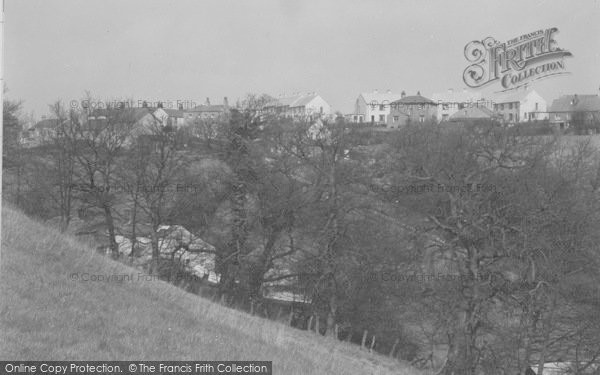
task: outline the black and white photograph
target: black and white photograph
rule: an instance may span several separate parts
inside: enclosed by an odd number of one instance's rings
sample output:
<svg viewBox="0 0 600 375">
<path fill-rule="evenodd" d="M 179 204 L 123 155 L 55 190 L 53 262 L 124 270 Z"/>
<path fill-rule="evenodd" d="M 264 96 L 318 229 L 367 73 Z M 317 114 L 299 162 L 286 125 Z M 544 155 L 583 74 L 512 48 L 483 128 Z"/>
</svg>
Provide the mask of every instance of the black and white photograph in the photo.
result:
<svg viewBox="0 0 600 375">
<path fill-rule="evenodd" d="M 2 101 L 0 267 L 0 375 L 131 375 L 600 375 L 600 0 L 362 0 L 0 0 L 0 80 Z"/>
</svg>

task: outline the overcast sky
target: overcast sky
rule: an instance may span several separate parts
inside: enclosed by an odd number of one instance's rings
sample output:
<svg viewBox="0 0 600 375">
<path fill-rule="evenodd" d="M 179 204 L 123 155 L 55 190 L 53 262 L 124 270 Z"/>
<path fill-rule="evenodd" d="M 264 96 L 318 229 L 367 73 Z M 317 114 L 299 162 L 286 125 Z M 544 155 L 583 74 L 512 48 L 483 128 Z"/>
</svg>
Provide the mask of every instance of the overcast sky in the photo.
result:
<svg viewBox="0 0 600 375">
<path fill-rule="evenodd" d="M 345 1 L 340 0 L 162 1 L 105 1 L 5 0 L 5 79 L 11 99 L 24 99 L 26 111 L 34 110 L 38 117 L 47 113 L 47 104 L 58 98 L 67 102 L 80 98 L 87 89 L 96 97 L 107 98 L 127 97 L 136 100 L 192 100 L 201 103 L 208 96 L 214 104 L 227 95 L 232 102 L 250 92 L 271 94 L 316 91 L 336 109 L 349 114 L 359 93 L 376 89 L 414 94 L 419 90 L 426 96 L 452 88 L 463 88 L 462 73 L 468 64 L 463 54 L 466 43 L 490 36 L 503 41 L 540 29 L 555 27 L 559 29 L 556 39 L 559 46 L 572 52 L 575 57 L 564 60 L 571 75 L 547 79 L 531 85 L 549 102 L 561 93 L 597 94 L 600 86 L 600 4 L 598 0 L 563 1 L 555 0 L 526 1 L 520 0 L 482 1 L 415 0 Z"/>
</svg>

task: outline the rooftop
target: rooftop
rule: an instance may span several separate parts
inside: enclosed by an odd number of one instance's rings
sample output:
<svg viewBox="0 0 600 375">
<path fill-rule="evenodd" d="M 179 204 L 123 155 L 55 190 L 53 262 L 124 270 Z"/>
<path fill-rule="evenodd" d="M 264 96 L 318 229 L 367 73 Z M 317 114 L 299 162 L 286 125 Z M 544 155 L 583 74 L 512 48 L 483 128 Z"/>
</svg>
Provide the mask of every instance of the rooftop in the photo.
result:
<svg viewBox="0 0 600 375">
<path fill-rule="evenodd" d="M 437 103 L 431 100 L 420 95 L 415 95 L 413 96 L 406 96 L 400 99 L 393 102 L 393 103 L 398 104 L 431 104 L 436 105 Z"/>
<path fill-rule="evenodd" d="M 600 111 L 600 97 L 597 95 L 576 95 L 565 95 L 560 97 L 552 102 L 552 104 L 548 110 L 548 112 L 561 112 L 584 111 Z"/>
</svg>

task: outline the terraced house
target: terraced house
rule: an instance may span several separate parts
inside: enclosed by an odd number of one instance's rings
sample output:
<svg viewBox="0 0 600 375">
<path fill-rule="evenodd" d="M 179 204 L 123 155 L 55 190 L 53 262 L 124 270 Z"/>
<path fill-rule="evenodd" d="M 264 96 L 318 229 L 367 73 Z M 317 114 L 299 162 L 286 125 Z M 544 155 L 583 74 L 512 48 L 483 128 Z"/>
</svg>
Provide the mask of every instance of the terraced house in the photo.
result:
<svg viewBox="0 0 600 375">
<path fill-rule="evenodd" d="M 496 96 L 494 99 L 494 111 L 500 115 L 504 123 L 512 124 L 520 122 L 534 121 L 547 119 L 547 105 L 545 99 L 538 94 L 535 90 L 528 90 L 527 89 Z"/>
<path fill-rule="evenodd" d="M 351 116 L 351 122 L 358 123 L 368 122 L 376 124 L 386 124 L 390 113 L 390 107 L 391 103 L 402 98 L 402 94 L 393 93 L 390 89 L 385 92 L 379 92 L 377 89 L 372 92 L 367 92 L 359 94 L 358 98 L 356 99 L 354 112 Z"/>
<path fill-rule="evenodd" d="M 190 123 L 194 122 L 196 120 L 213 120 L 222 119 L 230 114 L 230 109 L 227 97 L 224 97 L 222 104 L 216 105 L 211 104 L 209 98 L 207 98 L 204 104 L 195 107 L 191 109 L 185 110 L 183 111 L 185 122 Z"/>
</svg>

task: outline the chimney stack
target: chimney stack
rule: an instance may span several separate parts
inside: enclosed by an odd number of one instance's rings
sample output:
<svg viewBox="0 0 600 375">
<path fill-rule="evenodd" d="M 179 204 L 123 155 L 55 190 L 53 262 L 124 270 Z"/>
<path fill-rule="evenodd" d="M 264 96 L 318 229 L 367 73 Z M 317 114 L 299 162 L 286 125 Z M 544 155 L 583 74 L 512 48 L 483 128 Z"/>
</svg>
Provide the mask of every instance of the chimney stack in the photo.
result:
<svg viewBox="0 0 600 375">
<path fill-rule="evenodd" d="M 205 105 L 209 106 L 210 104 L 210 100 L 208 96 L 206 99 Z"/>
<path fill-rule="evenodd" d="M 401 93 L 401 98 L 404 98 L 406 95 L 405 91 L 403 90 Z"/>
<path fill-rule="evenodd" d="M 228 98 L 226 97 L 224 97 L 223 101 L 223 105 L 226 107 L 229 107 Z"/>
</svg>

